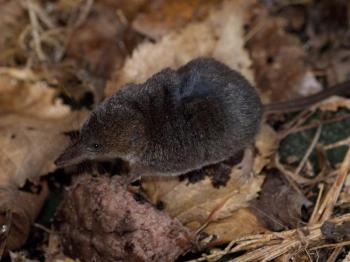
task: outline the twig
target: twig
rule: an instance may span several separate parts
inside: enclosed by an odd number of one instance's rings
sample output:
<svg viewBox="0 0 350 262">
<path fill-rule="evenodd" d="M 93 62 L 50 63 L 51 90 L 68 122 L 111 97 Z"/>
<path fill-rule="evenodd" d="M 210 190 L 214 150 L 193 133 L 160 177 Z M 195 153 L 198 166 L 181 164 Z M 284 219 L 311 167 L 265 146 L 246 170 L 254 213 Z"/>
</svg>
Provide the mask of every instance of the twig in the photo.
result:
<svg viewBox="0 0 350 262">
<path fill-rule="evenodd" d="M 283 131 L 278 134 L 278 137 L 280 140 L 286 137 L 291 134 L 300 132 L 304 131 L 308 129 L 314 128 L 319 126 L 322 125 L 333 123 L 345 120 L 350 119 L 350 114 L 345 114 L 332 119 L 324 120 L 320 121 L 316 121 L 307 125 L 302 126 L 298 128 L 287 130 Z"/>
<path fill-rule="evenodd" d="M 322 128 L 322 126 L 319 126 L 313 139 L 302 160 L 299 164 L 293 176 L 299 176 L 301 171 L 305 164 L 311 154 L 317 143 L 320 137 L 321 132 Z"/>
<path fill-rule="evenodd" d="M 34 226 L 46 232 L 46 233 L 53 234 L 51 233 L 56 233 L 55 231 L 48 228 L 43 225 L 36 223 L 34 223 Z"/>
<path fill-rule="evenodd" d="M 253 261 L 268 261 L 294 250 L 304 250 L 307 246 L 309 249 L 318 245 L 323 241 L 323 236 L 320 228 L 324 222 L 321 222 L 316 224 L 299 229 L 295 229 L 277 233 L 276 232 L 272 233 L 253 235 L 243 237 L 232 241 L 229 246 L 233 248 L 223 250 L 209 255 L 205 255 L 202 257 L 191 261 L 191 262 L 200 261 L 216 260 L 224 255 L 231 254 L 239 251 L 252 250 L 252 251 L 238 257 L 234 261 L 244 262 Z M 350 221 L 350 214 L 346 214 L 329 220 L 338 225 L 343 223 L 345 221 Z M 308 234 L 301 237 L 300 232 L 308 232 Z"/>
<path fill-rule="evenodd" d="M 325 248 L 340 247 L 341 247 L 345 246 L 350 245 L 350 241 L 345 241 L 343 242 L 331 244 L 327 244 L 314 247 L 309 250 L 313 250 Z"/>
<path fill-rule="evenodd" d="M 295 175 L 295 173 L 288 170 L 280 163 L 278 152 L 275 156 L 274 163 L 277 169 L 285 175 L 288 180 L 292 179 L 293 183 L 292 185 L 296 183 L 299 184 L 303 184 L 312 183 L 313 181 L 313 179 L 308 179 L 303 177 L 299 175 Z M 297 190 L 300 191 L 300 189 Z M 295 187 L 294 185 L 293 187 Z M 288 179 L 289 178 L 291 179 Z"/>
<path fill-rule="evenodd" d="M 338 175 L 327 195 L 323 203 L 320 208 L 319 213 L 321 215 L 319 221 L 323 222 L 330 218 L 337 200 L 338 200 L 342 187 L 344 183 L 350 167 L 350 147 L 349 147 L 346 155 L 342 164 L 339 169 L 338 174 Z"/>
<path fill-rule="evenodd" d="M 43 9 L 41 6 L 36 3 L 31 2 L 32 8 L 35 12 L 39 18 L 47 28 L 52 29 L 56 27 L 55 24 Z"/>
<path fill-rule="evenodd" d="M 32 34 L 32 35 L 34 42 L 34 47 L 38 57 L 40 61 L 44 61 L 46 60 L 46 56 L 43 51 L 42 48 L 40 38 L 40 26 L 35 12 L 33 6 L 32 0 L 27 0 L 27 7 L 31 24 Z"/>
<path fill-rule="evenodd" d="M 257 24 L 245 35 L 244 39 L 244 43 L 245 43 L 249 42 L 253 37 L 254 39 L 254 36 L 266 26 L 267 19 L 263 19 L 263 21 L 261 21 Z"/>
<path fill-rule="evenodd" d="M 214 261 L 223 256 L 224 255 L 231 254 L 239 251 L 252 250 L 252 251 L 240 256 L 233 260 L 234 261 L 244 262 L 253 261 L 268 261 L 294 250 L 304 250 L 307 246 L 310 250 L 324 240 L 320 228 L 324 222 L 319 222 L 319 223 L 299 229 L 295 229 L 277 233 L 270 233 L 246 236 L 234 240 L 228 245 L 231 249 L 225 248 L 225 250 L 216 252 L 208 255 L 204 255 L 200 258 L 191 261 L 191 262 L 198 261 Z M 340 224 L 346 221 L 350 221 L 350 214 L 346 214 L 329 220 L 336 224 Z M 301 237 L 300 232 L 310 232 L 306 235 Z"/>
<path fill-rule="evenodd" d="M 325 145 L 324 148 L 325 150 L 329 150 L 335 148 L 346 145 L 350 145 L 350 137 L 347 138 L 336 142 L 336 143 Z"/>
<path fill-rule="evenodd" d="M 296 117 L 289 122 L 286 123 L 283 127 L 284 130 L 288 130 L 297 128 L 301 126 L 315 111 L 316 110 L 310 110 L 309 108 L 306 110 L 304 110 L 299 113 Z"/>
<path fill-rule="evenodd" d="M 63 57 L 71 40 L 75 29 L 79 27 L 85 22 L 88 17 L 93 6 L 94 0 L 86 0 L 85 6 L 83 7 L 81 12 L 78 16 L 78 17 L 75 21 L 71 21 L 70 25 L 67 30 L 66 37 L 64 41 L 64 43 L 62 47 L 60 56 Z"/>
<path fill-rule="evenodd" d="M 333 251 L 331 255 L 327 260 L 327 262 L 335 262 L 341 251 L 343 247 L 341 246 L 337 246 L 339 247 L 336 247 Z"/>
<path fill-rule="evenodd" d="M 319 211 L 321 200 L 323 194 L 324 188 L 324 184 L 322 183 L 320 184 L 319 185 L 319 192 L 315 206 L 312 214 L 309 220 L 308 224 L 311 225 L 317 222 L 316 217 L 316 216 Z"/>
<path fill-rule="evenodd" d="M 86 0 L 86 2 L 82 9 L 82 10 L 79 15 L 76 21 L 73 26 L 75 28 L 76 28 L 82 25 L 86 20 L 89 14 L 94 2 L 94 0 Z"/>
<path fill-rule="evenodd" d="M 270 215 L 261 209 L 258 208 L 253 206 L 250 206 L 250 208 L 255 210 L 255 211 L 259 213 L 263 216 L 267 217 L 268 219 L 281 226 L 282 228 L 287 230 L 289 228 L 280 221 L 272 215 Z"/>
</svg>

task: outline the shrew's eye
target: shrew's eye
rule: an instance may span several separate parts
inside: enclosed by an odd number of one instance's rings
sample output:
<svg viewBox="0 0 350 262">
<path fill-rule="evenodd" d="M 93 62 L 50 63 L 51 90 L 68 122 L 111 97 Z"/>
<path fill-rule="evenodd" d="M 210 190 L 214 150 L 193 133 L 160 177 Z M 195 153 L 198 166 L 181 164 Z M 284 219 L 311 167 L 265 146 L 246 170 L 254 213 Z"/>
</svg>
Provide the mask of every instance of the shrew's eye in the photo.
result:
<svg viewBox="0 0 350 262">
<path fill-rule="evenodd" d="M 102 145 L 97 143 L 94 143 L 89 146 L 92 151 L 96 151 L 101 149 L 102 147 Z"/>
</svg>

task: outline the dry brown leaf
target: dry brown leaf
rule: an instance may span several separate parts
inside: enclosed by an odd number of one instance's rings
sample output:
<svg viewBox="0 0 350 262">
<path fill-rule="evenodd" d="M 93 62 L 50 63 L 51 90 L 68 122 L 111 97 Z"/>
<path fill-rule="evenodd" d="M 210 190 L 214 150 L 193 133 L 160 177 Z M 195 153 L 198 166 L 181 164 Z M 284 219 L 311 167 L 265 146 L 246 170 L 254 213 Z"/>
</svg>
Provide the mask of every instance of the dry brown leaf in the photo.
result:
<svg viewBox="0 0 350 262">
<path fill-rule="evenodd" d="M 67 50 L 68 55 L 81 61 L 89 65 L 88 66 L 95 75 L 102 78 L 109 78 L 111 73 L 114 70 L 120 68 L 124 61 L 127 52 L 125 42 L 124 44 L 125 33 L 127 26 L 118 17 L 116 10 L 98 3 L 93 6 L 92 14 L 87 19 L 82 26 L 75 28 L 72 34 Z M 132 48 L 133 44 L 131 42 L 127 44 L 128 48 Z"/>
<path fill-rule="evenodd" d="M 306 95 L 320 91 L 321 87 L 312 72 L 311 67 L 307 61 L 307 57 L 302 44 L 297 37 L 285 31 L 286 19 L 280 17 L 272 16 L 265 7 L 260 4 L 253 9 L 252 16 L 247 37 L 247 47 L 250 53 L 253 63 L 257 86 L 261 91 L 267 101 L 274 101 L 289 100 L 297 96 Z"/>
<path fill-rule="evenodd" d="M 326 221 L 321 227 L 321 231 L 326 240 L 330 242 L 339 242 L 348 241 L 350 238 L 350 221 L 346 221 L 341 224 L 340 225 L 330 221 Z"/>
<path fill-rule="evenodd" d="M 283 176 L 283 175 L 276 170 L 269 170 L 263 185 L 258 199 L 253 201 L 251 205 L 251 209 L 258 217 L 260 223 L 270 230 L 275 231 L 281 231 L 290 228 L 297 228 L 302 222 L 302 208 L 308 208 L 312 203 L 303 195 L 294 189 Z"/>
<path fill-rule="evenodd" d="M 253 75 L 250 68 L 251 63 L 248 54 L 244 49 L 243 28 L 247 10 L 254 1 L 252 0 L 246 1 L 240 0 L 238 1 L 225 1 L 219 8 L 212 11 L 206 20 L 202 22 L 192 23 L 179 32 L 173 32 L 165 35 L 159 42 L 153 43 L 144 43 L 138 46 L 134 51 L 131 57 L 126 60 L 125 64 L 121 70 L 116 72 L 114 80 L 109 82 L 105 93 L 109 96 L 123 85 L 129 82 L 141 83 L 155 73 L 166 67 L 178 67 L 199 56 L 208 56 L 213 57 L 233 68 L 238 70 L 253 83 Z"/>
<path fill-rule="evenodd" d="M 202 1 L 200 0 L 157 0 L 151 2 L 144 11 L 138 14 L 132 24 L 133 29 L 153 39 L 159 39 L 171 30 L 179 29 L 191 21 L 197 21 L 205 18 L 210 10 L 214 5 L 219 3 L 221 0 Z"/>
<path fill-rule="evenodd" d="M 121 11 L 128 19 L 133 17 L 137 12 L 147 4 L 149 0 L 117 0 L 119 1 L 111 0 L 100 0 L 98 1 L 94 1 L 95 5 L 97 3 L 115 12 L 117 11 Z M 86 4 L 86 2 L 79 0 L 58 0 L 56 4 L 57 11 L 61 14 L 69 13 L 70 12 L 75 11 L 80 8 L 84 8 L 84 4 Z"/>
<path fill-rule="evenodd" d="M 10 249 L 18 248 L 23 244 L 27 237 L 31 225 L 40 211 L 47 194 L 47 189 L 43 188 L 39 194 L 18 191 L 28 179 L 34 182 L 38 182 L 39 178 L 56 168 L 53 162 L 67 145 L 70 140 L 62 133 L 78 127 L 80 119 L 78 113 L 72 114 L 68 106 L 63 105 L 59 100 L 55 98 L 56 92 L 40 82 L 30 83 L 29 81 L 25 83 L 4 75 L 0 75 L 0 182 L 1 192 L 0 213 L 0 224 L 10 223 L 11 233 L 6 246 Z M 8 212 L 13 215 L 11 221 L 6 216 Z"/>
<path fill-rule="evenodd" d="M 137 14 L 142 10 L 151 2 L 153 2 L 154 1 L 146 0 L 117 0 L 119 1 L 111 0 L 99 0 L 98 3 L 107 7 L 117 12 L 121 11 L 123 15 L 125 15 L 126 18 L 130 20 Z M 66 1 L 68 0 L 64 0 L 62 1 Z M 71 0 L 67 1 L 71 2 Z"/>
<path fill-rule="evenodd" d="M 349 25 L 350 14 L 349 11 L 349 1 L 320 1 L 318 2 L 314 2 L 309 8 L 305 8 L 306 15 L 308 18 L 305 26 L 308 39 L 307 41 L 309 55 L 314 67 L 320 75 L 325 77 L 329 86 L 331 86 L 349 79 L 350 69 L 350 51 L 348 46 L 350 34 Z"/>
<path fill-rule="evenodd" d="M 6 230 L 8 230 L 8 235 L 6 241 L 6 248 L 10 250 L 19 249 L 25 242 L 31 227 L 40 212 L 48 193 L 48 189 L 46 184 L 42 183 L 40 193 L 33 193 L 17 190 L 17 188 L 1 184 L 0 197 L 0 225 L 6 225 Z"/>
<path fill-rule="evenodd" d="M 165 210 L 170 216 L 178 219 L 189 228 L 194 230 L 199 228 L 209 220 L 211 223 L 209 224 L 210 232 L 218 236 L 219 240 L 225 242 L 230 240 L 224 236 L 236 237 L 252 231 L 256 228 L 256 232 L 261 230 L 261 225 L 252 221 L 251 226 L 246 228 L 235 225 L 234 220 L 238 223 L 245 220 L 239 217 L 241 214 L 245 216 L 254 217 L 249 211 L 236 213 L 239 209 L 247 206 L 249 201 L 255 198 L 260 190 L 264 177 L 262 176 L 255 176 L 250 180 L 243 182 L 240 176 L 241 174 L 240 169 L 233 167 L 230 175 L 230 179 L 224 187 L 217 188 L 213 187 L 211 180 L 208 176 L 203 180 L 196 183 L 190 184 L 185 181 L 180 181 L 177 177 L 164 179 L 155 177 L 151 178 L 145 178 L 142 184 L 145 190 L 147 195 L 153 203 L 157 203 L 161 201 L 165 206 Z M 254 166 L 254 172 L 259 174 L 262 169 L 269 161 L 269 157 L 277 147 L 277 140 L 276 135 L 271 128 L 266 125 L 262 128 L 257 140 L 258 153 L 255 159 Z M 232 224 L 230 228 L 226 228 L 225 236 L 220 235 L 223 231 L 223 226 L 220 222 Z"/>
</svg>

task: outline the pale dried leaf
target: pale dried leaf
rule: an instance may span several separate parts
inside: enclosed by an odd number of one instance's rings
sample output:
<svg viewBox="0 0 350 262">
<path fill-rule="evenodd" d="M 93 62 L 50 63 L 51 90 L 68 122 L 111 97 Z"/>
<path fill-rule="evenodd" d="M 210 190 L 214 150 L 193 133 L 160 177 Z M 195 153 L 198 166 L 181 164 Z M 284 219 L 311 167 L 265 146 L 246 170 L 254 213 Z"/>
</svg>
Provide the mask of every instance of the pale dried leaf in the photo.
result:
<svg viewBox="0 0 350 262">
<path fill-rule="evenodd" d="M 257 137 L 255 143 L 257 150 L 258 148 L 257 156 L 254 160 L 254 168 L 255 172 L 259 174 L 262 170 L 271 160 L 271 156 L 275 153 L 278 148 L 279 141 L 275 131 L 274 132 L 273 128 L 266 124 L 263 124 Z"/>
<path fill-rule="evenodd" d="M 227 217 L 234 211 L 242 207 L 247 206 L 248 202 L 257 196 L 257 193 L 260 189 L 264 177 L 256 177 L 243 183 L 236 178 L 240 176 L 240 170 L 236 169 L 232 169 L 231 178 L 225 187 L 217 189 L 212 186 L 209 177 L 199 183 L 188 185 L 181 183 L 166 195 L 162 200 L 167 207 L 167 211 L 170 215 L 179 219 L 185 225 L 194 221 L 198 222 L 201 226 L 208 219 L 213 212 L 215 212 L 215 217 L 210 218 L 215 220 Z"/>
<path fill-rule="evenodd" d="M 350 99 L 349 99 L 342 97 L 333 96 L 323 101 L 319 104 L 318 103 L 317 108 L 323 111 L 336 111 L 340 108 L 345 108 L 350 109 Z"/>
<path fill-rule="evenodd" d="M 79 127 L 78 113 L 72 113 L 69 108 L 56 98 L 56 91 L 47 87 L 44 83 L 36 82 L 35 83 L 18 81 L 5 75 L 0 75 L 0 185 L 1 189 L 0 204 L 0 225 L 10 225 L 10 233 L 7 240 L 7 248 L 11 250 L 20 248 L 26 240 L 31 226 L 40 212 L 48 192 L 45 184 L 38 194 L 18 190 L 28 180 L 38 183 L 40 177 L 56 169 L 54 161 L 69 142 L 69 138 L 62 133 Z"/>
<path fill-rule="evenodd" d="M 0 129 L 1 133 L 0 140 L 1 149 L 0 160 L 0 185 L 6 185 L 11 184 L 22 187 L 27 179 L 36 180 L 41 176 L 55 169 L 53 162 L 70 141 L 62 132 L 79 128 L 79 123 L 82 119 L 76 114 L 72 114 L 68 106 L 63 105 L 58 99 L 55 99 L 55 91 L 42 83 L 26 84 L 6 78 L 0 78 L 0 116 L 1 120 Z"/>
</svg>

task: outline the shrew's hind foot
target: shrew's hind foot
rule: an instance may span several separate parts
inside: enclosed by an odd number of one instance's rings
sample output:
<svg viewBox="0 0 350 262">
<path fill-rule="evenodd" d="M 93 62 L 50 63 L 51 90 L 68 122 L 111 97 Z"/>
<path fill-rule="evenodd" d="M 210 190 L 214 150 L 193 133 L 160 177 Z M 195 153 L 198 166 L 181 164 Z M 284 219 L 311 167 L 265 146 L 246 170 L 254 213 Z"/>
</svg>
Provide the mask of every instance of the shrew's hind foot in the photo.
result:
<svg viewBox="0 0 350 262">
<path fill-rule="evenodd" d="M 254 159 L 255 153 L 254 155 L 254 150 L 253 146 L 248 146 L 244 151 L 243 159 L 241 161 L 238 165 L 241 171 L 241 173 L 238 178 L 242 183 L 245 183 L 253 178 L 254 174 L 254 169 L 253 171 L 254 163 Z"/>
</svg>

